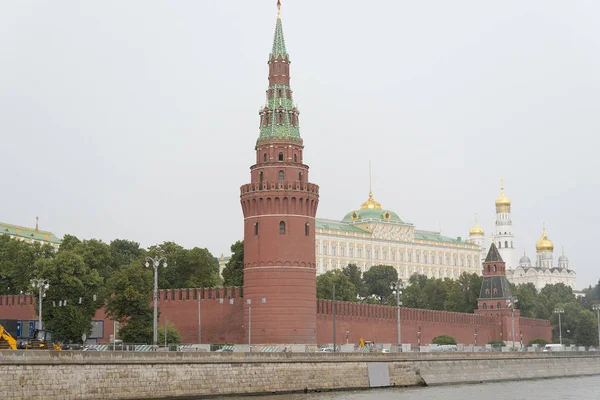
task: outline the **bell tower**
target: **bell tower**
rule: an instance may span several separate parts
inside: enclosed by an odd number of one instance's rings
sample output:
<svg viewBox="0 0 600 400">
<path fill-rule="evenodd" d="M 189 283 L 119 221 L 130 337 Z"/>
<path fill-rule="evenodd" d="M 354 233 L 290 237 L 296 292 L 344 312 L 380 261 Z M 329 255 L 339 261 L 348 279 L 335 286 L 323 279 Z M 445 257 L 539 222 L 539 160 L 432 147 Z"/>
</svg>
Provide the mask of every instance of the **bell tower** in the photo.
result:
<svg viewBox="0 0 600 400">
<path fill-rule="evenodd" d="M 244 217 L 244 326 L 248 340 L 257 344 L 316 344 L 316 300 L 315 217 L 318 204 L 318 186 L 309 182 L 309 167 L 304 163 L 303 154 L 304 146 L 300 134 L 299 111 L 293 101 L 293 93 L 290 86 L 290 59 L 286 49 L 278 0 L 278 12 L 272 50 L 269 56 L 269 84 L 266 94 L 266 104 L 260 109 L 259 136 L 255 146 L 256 156 L 255 164 L 250 168 L 251 183 L 241 186 L 241 201 Z"/>
</svg>

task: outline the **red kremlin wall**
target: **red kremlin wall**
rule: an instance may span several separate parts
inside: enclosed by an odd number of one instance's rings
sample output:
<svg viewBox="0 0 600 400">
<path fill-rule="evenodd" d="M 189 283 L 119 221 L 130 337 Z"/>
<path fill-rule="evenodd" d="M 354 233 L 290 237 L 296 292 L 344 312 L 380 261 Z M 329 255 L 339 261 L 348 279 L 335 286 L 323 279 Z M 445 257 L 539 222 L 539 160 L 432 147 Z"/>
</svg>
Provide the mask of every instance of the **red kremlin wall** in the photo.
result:
<svg viewBox="0 0 600 400">
<path fill-rule="evenodd" d="M 213 288 L 161 290 L 159 294 L 159 326 L 163 326 L 165 318 L 176 326 L 181 334 L 184 343 L 198 343 L 198 298 L 200 298 L 201 336 L 202 343 L 247 343 L 248 338 L 244 326 L 244 305 L 241 288 Z M 493 340 L 510 340 L 511 318 L 471 314 L 401 308 L 401 324 L 402 342 L 414 344 L 429 344 L 434 337 L 445 334 L 455 337 L 458 343 L 475 344 L 475 333 L 477 333 L 477 345 L 483 345 Z M 360 338 L 378 343 L 397 343 L 397 309 L 393 307 L 342 302 L 336 302 L 336 343 L 346 343 L 346 330 L 350 331 L 347 342 L 357 344 Z M 34 295 L 0 296 L 0 319 L 33 320 L 37 318 Z M 550 341 L 552 328 L 549 321 L 515 317 L 515 335 L 518 339 L 522 330 L 524 345 L 534 338 L 543 338 Z M 318 300 L 316 304 L 317 320 L 317 344 L 333 343 L 333 303 L 327 300 Z M 94 320 L 104 320 L 104 337 L 96 339 L 98 343 L 109 343 L 113 328 L 113 321 L 107 318 L 102 308 L 96 313 Z"/>
</svg>

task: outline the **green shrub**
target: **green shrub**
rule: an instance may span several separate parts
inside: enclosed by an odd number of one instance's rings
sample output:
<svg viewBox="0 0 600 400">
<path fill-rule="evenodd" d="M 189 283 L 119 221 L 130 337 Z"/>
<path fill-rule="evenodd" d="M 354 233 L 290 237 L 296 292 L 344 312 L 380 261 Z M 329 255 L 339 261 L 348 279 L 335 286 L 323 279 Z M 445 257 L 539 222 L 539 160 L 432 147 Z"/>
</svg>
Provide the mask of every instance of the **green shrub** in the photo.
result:
<svg viewBox="0 0 600 400">
<path fill-rule="evenodd" d="M 548 342 L 548 341 L 542 338 L 537 338 L 529 341 L 528 346 L 533 346 L 531 345 L 537 344 L 543 346 L 544 346 L 549 343 Z"/>
<path fill-rule="evenodd" d="M 443 345 L 455 345 L 457 344 L 456 340 L 452 337 L 447 335 L 441 335 L 437 337 L 436 337 L 432 340 L 432 344 Z"/>
<path fill-rule="evenodd" d="M 504 347 L 506 346 L 505 342 L 501 341 L 491 341 L 487 343 L 493 347 Z"/>
</svg>

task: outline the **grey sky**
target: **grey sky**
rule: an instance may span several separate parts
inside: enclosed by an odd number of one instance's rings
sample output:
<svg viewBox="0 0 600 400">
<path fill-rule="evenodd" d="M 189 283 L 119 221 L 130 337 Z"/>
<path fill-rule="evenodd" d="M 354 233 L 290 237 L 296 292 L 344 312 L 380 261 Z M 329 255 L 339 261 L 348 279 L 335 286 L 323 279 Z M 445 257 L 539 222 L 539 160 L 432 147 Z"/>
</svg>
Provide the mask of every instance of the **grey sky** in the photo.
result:
<svg viewBox="0 0 600 400">
<path fill-rule="evenodd" d="M 368 160 L 372 160 L 374 198 L 420 229 L 438 230 L 450 236 L 467 236 L 476 211 L 488 238 L 494 229 L 494 200 L 499 194 L 499 179 L 505 177 L 507 195 L 513 202 L 513 221 L 517 247 L 533 257 L 544 220 L 557 254 L 564 245 L 582 287 L 599 280 L 596 262 L 600 162 L 597 157 L 600 99 L 600 4 L 596 1 L 433 1 L 283 0 L 282 15 L 287 46 L 292 60 L 292 86 L 300 109 L 306 161 L 311 167 L 310 179 L 322 187 L 318 217 L 339 219 L 366 200 L 368 192 Z M 258 109 L 264 103 L 267 80 L 267 57 L 271 47 L 276 15 L 275 0 L 0 1 L 0 127 L 3 169 L 0 221 L 31 226 L 38 214 L 42 229 L 109 241 L 117 237 L 135 240 L 146 246 L 165 241 L 209 248 L 217 257 L 244 235 L 238 188 L 248 182 L 258 130 Z"/>
</svg>

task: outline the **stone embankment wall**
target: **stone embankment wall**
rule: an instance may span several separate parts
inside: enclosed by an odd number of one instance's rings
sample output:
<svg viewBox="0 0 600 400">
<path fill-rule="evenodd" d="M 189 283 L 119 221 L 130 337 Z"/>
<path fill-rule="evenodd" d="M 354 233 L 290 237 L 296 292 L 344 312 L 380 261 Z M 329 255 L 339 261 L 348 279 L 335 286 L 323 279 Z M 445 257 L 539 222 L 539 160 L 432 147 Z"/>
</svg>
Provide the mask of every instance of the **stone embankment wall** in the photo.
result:
<svg viewBox="0 0 600 400">
<path fill-rule="evenodd" d="M 260 354 L 238 353 L 225 354 L 203 353 L 139 353 L 24 351 L 1 351 L 0 356 L 0 391 L 5 399 L 121 399 L 195 397 L 234 394 L 276 393 L 300 391 L 355 389 L 366 389 L 374 385 L 371 372 L 383 366 L 389 373 L 389 386 L 408 386 L 498 381 L 517 379 L 537 379 L 563 376 L 600 375 L 600 357 L 582 353 L 544 354 L 515 353 L 509 354 L 366 354 L 264 353 Z"/>
</svg>

